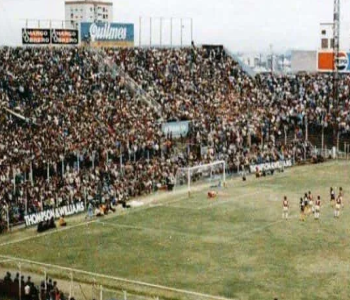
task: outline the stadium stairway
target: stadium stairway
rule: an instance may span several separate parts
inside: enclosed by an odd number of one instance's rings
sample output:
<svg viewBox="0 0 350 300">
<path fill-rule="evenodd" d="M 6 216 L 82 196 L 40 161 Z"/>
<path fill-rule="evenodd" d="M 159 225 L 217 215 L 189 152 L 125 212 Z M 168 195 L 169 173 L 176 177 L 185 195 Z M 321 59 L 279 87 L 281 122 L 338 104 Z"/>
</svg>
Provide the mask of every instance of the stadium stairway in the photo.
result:
<svg viewBox="0 0 350 300">
<path fill-rule="evenodd" d="M 94 49 L 95 52 L 99 60 L 99 67 L 101 72 L 105 72 L 106 68 L 111 73 L 112 79 L 119 75 L 124 78 L 128 89 L 136 96 L 136 101 L 141 101 L 145 103 L 149 106 L 153 108 L 159 115 L 159 121 L 162 121 L 160 114 L 161 110 L 161 105 L 144 91 L 129 75 L 116 65 L 116 63 L 110 58 L 109 58 L 103 50 Z"/>
<path fill-rule="evenodd" d="M 252 78 L 253 78 L 257 75 L 255 71 L 246 64 L 236 55 L 228 49 L 225 46 L 224 49 L 225 53 L 229 56 L 235 61 L 237 62 L 244 72 L 250 76 Z"/>
</svg>

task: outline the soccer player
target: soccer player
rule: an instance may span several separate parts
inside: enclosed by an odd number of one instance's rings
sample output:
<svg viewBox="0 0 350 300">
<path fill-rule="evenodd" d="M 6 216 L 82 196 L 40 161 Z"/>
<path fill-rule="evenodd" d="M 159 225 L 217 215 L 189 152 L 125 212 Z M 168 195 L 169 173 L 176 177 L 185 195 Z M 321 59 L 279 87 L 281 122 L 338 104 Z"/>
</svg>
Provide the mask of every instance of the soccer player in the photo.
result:
<svg viewBox="0 0 350 300">
<path fill-rule="evenodd" d="M 316 212 L 315 211 L 313 200 L 313 194 L 312 196 L 311 191 L 309 191 L 308 194 L 309 208 L 311 208 L 312 213 Z"/>
<path fill-rule="evenodd" d="M 342 187 L 339 187 L 339 192 L 338 197 L 341 197 L 341 206 L 343 209 L 344 205 L 343 196 L 343 192 Z"/>
<path fill-rule="evenodd" d="M 330 191 L 330 202 L 332 207 L 334 207 L 335 201 L 335 192 L 331 186 Z"/>
<path fill-rule="evenodd" d="M 305 207 L 303 199 L 304 198 L 300 198 L 300 220 L 303 221 L 305 220 Z"/>
<path fill-rule="evenodd" d="M 304 211 L 307 216 L 310 212 L 309 201 L 309 199 L 307 193 L 305 193 L 304 196 Z"/>
<path fill-rule="evenodd" d="M 282 218 L 286 219 L 287 221 L 288 217 L 289 203 L 286 196 L 284 196 L 283 203 L 283 213 Z"/>
<path fill-rule="evenodd" d="M 209 191 L 208 194 L 208 198 L 212 198 L 210 199 L 216 198 L 217 194 L 215 191 Z"/>
<path fill-rule="evenodd" d="M 318 196 L 315 204 L 315 211 L 314 216 L 315 220 L 319 220 L 320 215 L 320 211 L 321 201 L 320 196 Z"/>
<path fill-rule="evenodd" d="M 342 203 L 342 196 L 339 195 L 336 200 L 335 206 L 334 215 L 335 218 L 339 218 L 341 205 Z"/>
</svg>

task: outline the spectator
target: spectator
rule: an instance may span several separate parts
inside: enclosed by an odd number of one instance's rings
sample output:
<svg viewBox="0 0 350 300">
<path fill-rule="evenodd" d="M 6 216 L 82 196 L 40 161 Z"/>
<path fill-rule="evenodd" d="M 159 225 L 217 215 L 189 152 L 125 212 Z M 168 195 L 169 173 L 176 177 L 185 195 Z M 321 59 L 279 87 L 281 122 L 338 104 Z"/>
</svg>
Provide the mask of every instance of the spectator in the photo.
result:
<svg viewBox="0 0 350 300">
<path fill-rule="evenodd" d="M 4 282 L 11 283 L 12 281 L 11 277 L 11 273 L 9 272 L 7 272 L 4 278 Z"/>
<path fill-rule="evenodd" d="M 15 283 L 19 284 L 20 276 L 19 278 L 19 273 L 16 273 L 16 278 L 15 276 L 14 283 Z"/>
<path fill-rule="evenodd" d="M 64 218 L 64 215 L 60 217 L 59 220 L 59 226 L 62 227 L 66 226 L 67 224 Z"/>
<path fill-rule="evenodd" d="M 30 282 L 26 282 L 25 286 L 24 287 L 24 296 L 26 300 L 31 300 L 31 286 Z"/>
</svg>

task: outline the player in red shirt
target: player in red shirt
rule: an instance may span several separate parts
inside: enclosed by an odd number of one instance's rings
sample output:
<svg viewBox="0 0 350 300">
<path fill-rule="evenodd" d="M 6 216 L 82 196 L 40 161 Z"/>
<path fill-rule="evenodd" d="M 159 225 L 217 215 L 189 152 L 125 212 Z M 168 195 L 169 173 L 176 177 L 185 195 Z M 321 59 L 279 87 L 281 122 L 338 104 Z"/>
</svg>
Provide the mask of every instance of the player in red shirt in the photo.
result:
<svg viewBox="0 0 350 300">
<path fill-rule="evenodd" d="M 208 198 L 214 199 L 215 197 L 216 199 L 217 193 L 218 192 L 213 191 L 209 191 L 208 194 Z"/>
</svg>

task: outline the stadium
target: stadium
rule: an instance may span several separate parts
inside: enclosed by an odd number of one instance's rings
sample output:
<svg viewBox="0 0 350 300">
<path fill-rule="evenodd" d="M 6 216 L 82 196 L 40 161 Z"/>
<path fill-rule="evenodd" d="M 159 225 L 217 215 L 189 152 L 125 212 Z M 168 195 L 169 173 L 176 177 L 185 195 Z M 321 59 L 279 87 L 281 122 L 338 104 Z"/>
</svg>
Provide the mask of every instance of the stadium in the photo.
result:
<svg viewBox="0 0 350 300">
<path fill-rule="evenodd" d="M 64 2 L 65 20 L 25 20 L 17 37 L 22 41 L 16 46 L 1 44 L 0 49 L 0 300 L 91 300 L 212 299 L 216 300 L 253 299 L 350 299 L 349 204 L 348 192 L 350 181 L 350 54 L 340 46 L 340 1 L 334 1 L 333 23 L 321 23 L 319 47 L 311 51 L 294 50 L 289 59 L 269 52 L 264 67 L 260 58 L 258 68 L 221 43 L 196 43 L 194 18 L 140 17 L 138 23 L 115 23 L 113 16 L 113 2 L 93 0 L 68 0 Z M 7 6 L 0 1 L 0 16 Z"/>
</svg>

